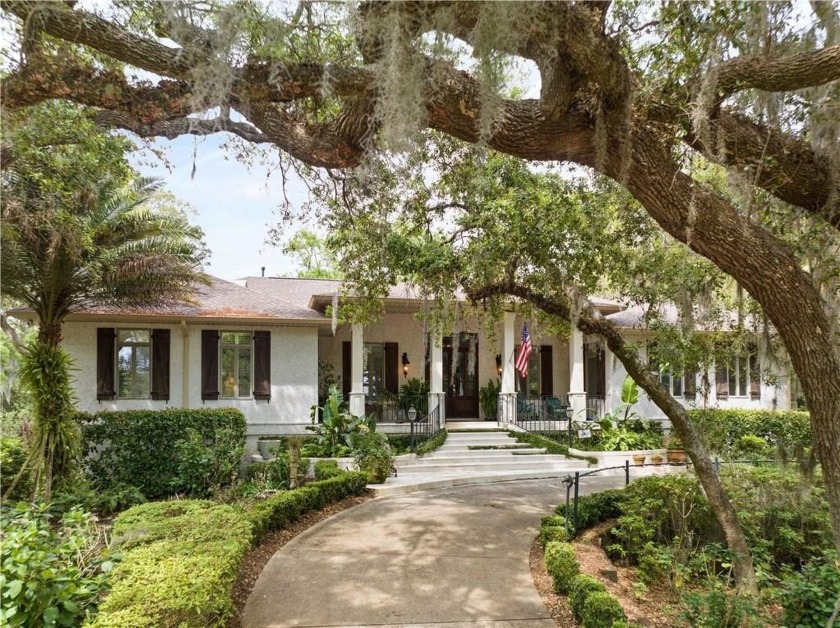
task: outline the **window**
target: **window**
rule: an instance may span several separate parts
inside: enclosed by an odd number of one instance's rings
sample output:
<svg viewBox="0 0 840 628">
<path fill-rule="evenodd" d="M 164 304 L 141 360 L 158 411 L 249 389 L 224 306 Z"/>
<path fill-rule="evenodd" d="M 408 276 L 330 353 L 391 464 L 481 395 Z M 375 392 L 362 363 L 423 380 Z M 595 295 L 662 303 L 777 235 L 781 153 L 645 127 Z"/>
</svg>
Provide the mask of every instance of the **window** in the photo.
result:
<svg viewBox="0 0 840 628">
<path fill-rule="evenodd" d="M 147 399 L 168 401 L 170 397 L 169 377 L 170 369 L 170 329 L 129 329 L 97 328 L 96 363 L 96 400 L 133 399 Z"/>
<path fill-rule="evenodd" d="M 252 387 L 252 334 L 248 332 L 221 332 L 220 381 L 220 397 L 225 398 L 246 398 L 251 397 Z"/>
<path fill-rule="evenodd" d="M 540 386 L 542 382 L 540 368 L 541 367 L 540 350 L 532 351 L 529 357 L 528 364 L 528 373 L 526 378 L 518 377 L 519 389 L 525 397 L 539 397 L 541 393 Z"/>
<path fill-rule="evenodd" d="M 204 328 L 201 332 L 201 400 L 216 400 L 220 398 L 235 399 L 250 399 L 270 401 L 271 395 L 271 331 L 246 332 L 242 331 L 222 331 Z"/>
<path fill-rule="evenodd" d="M 385 376 L 386 370 L 385 347 L 383 343 L 365 343 L 363 350 L 363 392 L 368 400 L 377 401 L 385 389 Z"/>
<path fill-rule="evenodd" d="M 517 375 L 518 388 L 525 397 L 545 397 L 553 395 L 553 349 L 551 345 L 539 345 L 532 353 L 529 359 L 527 378 L 522 378 Z"/>
<path fill-rule="evenodd" d="M 676 371 L 673 366 L 665 362 L 661 362 L 656 353 L 657 349 L 656 343 L 648 343 L 648 357 L 649 367 L 651 371 L 658 379 L 665 389 L 674 397 L 686 397 L 690 400 L 693 400 L 696 394 L 696 371 L 686 367 L 684 372 Z"/>
<path fill-rule="evenodd" d="M 718 367 L 716 378 L 716 393 L 718 398 L 723 399 L 730 397 L 750 397 L 754 399 L 760 398 L 760 372 L 757 355 L 752 353 L 745 355 L 735 355 Z"/>
<path fill-rule="evenodd" d="M 129 399 L 148 399 L 151 395 L 151 330 L 141 330 L 137 329 L 127 330 L 117 330 L 116 368 L 117 372 L 117 397 Z"/>
</svg>

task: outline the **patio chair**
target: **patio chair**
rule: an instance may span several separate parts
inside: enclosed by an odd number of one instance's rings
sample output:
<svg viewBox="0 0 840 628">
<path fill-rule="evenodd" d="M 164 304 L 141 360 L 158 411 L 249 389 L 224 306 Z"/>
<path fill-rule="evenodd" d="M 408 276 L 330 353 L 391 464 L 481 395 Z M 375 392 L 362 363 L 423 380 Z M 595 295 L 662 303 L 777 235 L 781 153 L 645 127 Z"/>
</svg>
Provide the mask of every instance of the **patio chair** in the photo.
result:
<svg viewBox="0 0 840 628">
<path fill-rule="evenodd" d="M 564 420 L 567 418 L 566 411 L 567 406 L 563 405 L 561 401 L 555 397 L 547 397 L 545 400 L 547 414 L 550 419 L 559 420 Z"/>
<path fill-rule="evenodd" d="M 537 419 L 537 414 L 532 404 L 527 400 L 520 393 L 517 397 L 517 420 L 533 420 Z"/>
</svg>

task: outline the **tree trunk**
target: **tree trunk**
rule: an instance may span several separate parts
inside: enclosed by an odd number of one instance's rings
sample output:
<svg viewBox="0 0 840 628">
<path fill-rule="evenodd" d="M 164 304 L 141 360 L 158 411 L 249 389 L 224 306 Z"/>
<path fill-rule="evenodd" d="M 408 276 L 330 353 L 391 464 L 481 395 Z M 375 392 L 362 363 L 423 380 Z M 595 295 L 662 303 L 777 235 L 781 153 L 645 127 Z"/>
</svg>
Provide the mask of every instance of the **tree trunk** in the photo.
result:
<svg viewBox="0 0 840 628">
<path fill-rule="evenodd" d="M 758 302 L 781 337 L 808 402 L 815 449 L 822 464 L 832 521 L 834 545 L 840 552 L 840 355 L 832 340 L 832 330 L 817 289 L 788 247 L 765 229 L 743 216 L 729 203 L 682 172 L 659 137 L 652 132 L 641 131 L 634 137 L 632 163 L 625 181 L 620 181 L 637 199 L 664 230 L 734 278 Z M 604 173 L 618 180 L 621 176 L 621 165 L 615 157 L 604 168 Z"/>
</svg>

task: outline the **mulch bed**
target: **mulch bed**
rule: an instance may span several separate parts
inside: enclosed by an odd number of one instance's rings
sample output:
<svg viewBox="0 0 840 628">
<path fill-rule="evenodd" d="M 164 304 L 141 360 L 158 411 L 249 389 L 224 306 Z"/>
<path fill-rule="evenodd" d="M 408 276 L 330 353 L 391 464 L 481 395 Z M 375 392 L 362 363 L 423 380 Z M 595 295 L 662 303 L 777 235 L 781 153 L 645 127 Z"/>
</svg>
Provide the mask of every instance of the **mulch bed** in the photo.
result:
<svg viewBox="0 0 840 628">
<path fill-rule="evenodd" d="M 373 497 L 366 495 L 348 497 L 319 511 L 314 511 L 304 514 L 295 522 L 286 528 L 268 533 L 260 545 L 252 549 L 245 555 L 236 581 L 233 588 L 232 595 L 235 607 L 235 613 L 229 624 L 230 628 L 240 628 L 243 610 L 248 599 L 259 576 L 270 559 L 277 551 L 297 535 L 318 523 L 342 511 L 365 502 Z"/>
</svg>

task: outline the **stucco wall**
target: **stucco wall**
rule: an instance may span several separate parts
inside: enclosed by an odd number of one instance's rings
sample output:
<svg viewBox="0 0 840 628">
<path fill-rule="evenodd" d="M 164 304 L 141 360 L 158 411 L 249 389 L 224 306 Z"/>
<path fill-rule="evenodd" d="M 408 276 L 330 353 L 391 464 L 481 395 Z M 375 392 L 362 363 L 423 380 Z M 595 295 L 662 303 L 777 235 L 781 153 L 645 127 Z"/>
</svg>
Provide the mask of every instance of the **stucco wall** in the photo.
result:
<svg viewBox="0 0 840 628">
<path fill-rule="evenodd" d="M 170 369 L 170 401 L 163 401 L 118 399 L 100 402 L 96 401 L 96 328 L 103 327 L 150 329 L 151 325 L 67 322 L 64 327 L 64 346 L 74 360 L 73 376 L 79 409 L 90 412 L 124 409 L 161 409 L 169 407 L 237 407 L 246 417 L 249 435 L 301 432 L 309 422 L 309 409 L 317 400 L 317 367 L 318 341 L 316 328 L 279 326 L 227 325 L 187 325 L 185 338 L 183 328 L 177 325 L 153 325 L 171 330 Z M 271 401 L 240 399 L 201 400 L 201 333 L 203 329 L 247 331 L 271 330 Z M 184 382 L 186 372 L 188 396 L 184 397 Z M 188 355 L 186 369 L 184 359 L 185 344 Z"/>
</svg>

